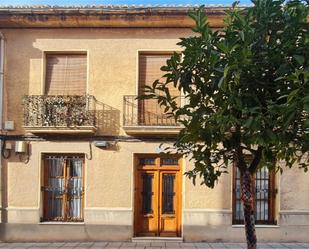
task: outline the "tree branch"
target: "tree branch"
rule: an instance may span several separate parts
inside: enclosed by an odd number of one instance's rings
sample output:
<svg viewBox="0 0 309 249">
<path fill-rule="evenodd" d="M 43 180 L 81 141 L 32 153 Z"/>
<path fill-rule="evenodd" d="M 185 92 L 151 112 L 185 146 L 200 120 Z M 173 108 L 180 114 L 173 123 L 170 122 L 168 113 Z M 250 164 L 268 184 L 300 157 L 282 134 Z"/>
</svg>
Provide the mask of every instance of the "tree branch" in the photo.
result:
<svg viewBox="0 0 309 249">
<path fill-rule="evenodd" d="M 249 169 L 250 172 L 256 172 L 256 170 L 258 166 L 258 165 L 260 162 L 262 156 L 262 152 L 263 148 L 262 146 L 259 146 L 257 150 L 256 150 L 254 154 L 254 158 L 251 163 Z"/>
<path fill-rule="evenodd" d="M 252 149 L 245 146 L 240 146 L 241 148 L 250 152 L 253 154 L 254 154 L 258 151 L 253 149 Z"/>
</svg>

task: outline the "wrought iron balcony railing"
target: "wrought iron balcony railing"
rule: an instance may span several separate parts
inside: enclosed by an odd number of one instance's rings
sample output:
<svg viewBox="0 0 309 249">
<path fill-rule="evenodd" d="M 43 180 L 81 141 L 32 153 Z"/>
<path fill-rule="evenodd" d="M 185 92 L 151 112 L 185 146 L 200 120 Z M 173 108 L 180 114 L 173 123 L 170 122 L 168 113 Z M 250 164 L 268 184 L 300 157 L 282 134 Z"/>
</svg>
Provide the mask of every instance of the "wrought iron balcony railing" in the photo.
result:
<svg viewBox="0 0 309 249">
<path fill-rule="evenodd" d="M 51 96 L 45 95 L 32 95 L 28 96 L 25 96 L 23 100 L 24 110 L 24 127 L 29 129 L 42 128 L 76 128 L 89 127 L 96 128 L 96 123 L 95 98 L 90 95 L 68 95 L 64 96 L 60 95 Z"/>
<path fill-rule="evenodd" d="M 159 105 L 155 99 L 147 99 L 143 100 L 135 99 L 138 97 L 134 95 L 125 95 L 124 98 L 124 126 L 160 126 L 169 127 L 173 126 L 178 127 L 179 123 L 176 122 L 174 118 L 164 113 L 164 109 Z M 181 102 L 183 98 L 179 97 L 177 101 Z"/>
</svg>

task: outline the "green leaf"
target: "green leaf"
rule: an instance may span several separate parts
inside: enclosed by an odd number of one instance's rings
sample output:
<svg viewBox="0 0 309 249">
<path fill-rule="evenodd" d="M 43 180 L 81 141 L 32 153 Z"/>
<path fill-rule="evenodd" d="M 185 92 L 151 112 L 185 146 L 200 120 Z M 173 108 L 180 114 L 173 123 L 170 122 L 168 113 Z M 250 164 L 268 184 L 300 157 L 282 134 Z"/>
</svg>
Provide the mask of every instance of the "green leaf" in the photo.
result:
<svg viewBox="0 0 309 249">
<path fill-rule="evenodd" d="M 222 76 L 219 81 L 218 83 L 218 87 L 221 88 L 224 81 L 224 76 Z"/>
<path fill-rule="evenodd" d="M 244 31 L 240 31 L 239 33 L 242 40 L 242 41 L 246 40 L 244 38 Z"/>
<path fill-rule="evenodd" d="M 293 57 L 297 62 L 299 65 L 303 65 L 303 64 L 305 60 L 304 56 L 300 55 L 293 55 Z"/>
</svg>

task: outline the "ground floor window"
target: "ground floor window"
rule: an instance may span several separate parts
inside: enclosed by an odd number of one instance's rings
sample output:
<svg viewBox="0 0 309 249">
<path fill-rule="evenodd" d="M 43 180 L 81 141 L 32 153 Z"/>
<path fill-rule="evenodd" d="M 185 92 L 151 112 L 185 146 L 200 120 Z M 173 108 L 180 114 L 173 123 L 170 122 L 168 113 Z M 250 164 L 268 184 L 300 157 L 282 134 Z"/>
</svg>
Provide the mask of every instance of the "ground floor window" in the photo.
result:
<svg viewBox="0 0 309 249">
<path fill-rule="evenodd" d="M 62 154 L 45 154 L 43 158 L 44 163 L 43 168 L 43 175 L 44 177 L 42 190 L 43 190 L 44 205 L 43 210 L 44 215 L 43 220 L 48 221 L 83 221 L 84 185 L 84 156 L 74 154 L 70 155 Z"/>
<path fill-rule="evenodd" d="M 275 224 L 274 210 L 275 206 L 275 198 L 276 194 L 275 185 L 275 176 L 274 172 L 271 172 L 265 167 L 259 170 L 255 175 L 254 182 L 255 187 L 254 191 L 255 209 L 255 214 L 256 224 Z M 241 184 L 240 173 L 238 168 L 234 167 L 233 178 L 233 224 L 243 224 L 244 222 L 243 206 L 241 200 Z"/>
</svg>

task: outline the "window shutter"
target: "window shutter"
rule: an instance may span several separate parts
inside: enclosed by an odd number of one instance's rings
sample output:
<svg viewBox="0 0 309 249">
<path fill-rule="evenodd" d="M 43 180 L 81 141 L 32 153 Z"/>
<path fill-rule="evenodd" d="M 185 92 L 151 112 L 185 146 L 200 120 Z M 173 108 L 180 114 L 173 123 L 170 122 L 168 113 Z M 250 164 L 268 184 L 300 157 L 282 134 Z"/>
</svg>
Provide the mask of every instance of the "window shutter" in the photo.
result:
<svg viewBox="0 0 309 249">
<path fill-rule="evenodd" d="M 153 82 L 158 79 L 162 79 L 162 77 L 165 73 L 159 69 L 166 64 L 167 59 L 171 58 L 171 54 L 140 54 L 139 59 L 139 94 L 143 94 L 143 87 L 146 86 L 152 86 Z M 180 94 L 179 90 L 171 86 L 170 91 L 170 92 L 172 96 L 180 96 Z"/>
<path fill-rule="evenodd" d="M 86 94 L 87 68 L 87 59 L 86 54 L 72 54 L 68 55 L 60 54 L 49 54 L 46 58 L 46 71 L 45 90 L 45 94 L 50 95 L 82 95 Z"/>
<path fill-rule="evenodd" d="M 144 86 L 152 86 L 154 81 L 160 79 L 164 82 L 164 78 L 163 80 L 162 77 L 165 73 L 159 69 L 166 64 L 167 59 L 171 58 L 171 54 L 139 54 L 139 87 L 138 91 L 139 95 L 143 95 Z M 148 99 L 146 100 L 139 101 L 139 125 L 175 125 L 175 119 L 165 116 L 163 107 L 160 107 L 156 99 Z M 172 86 L 170 89 L 170 94 L 175 97 L 178 96 L 180 97 L 180 91 Z M 177 100 L 180 104 L 180 99 Z"/>
</svg>

